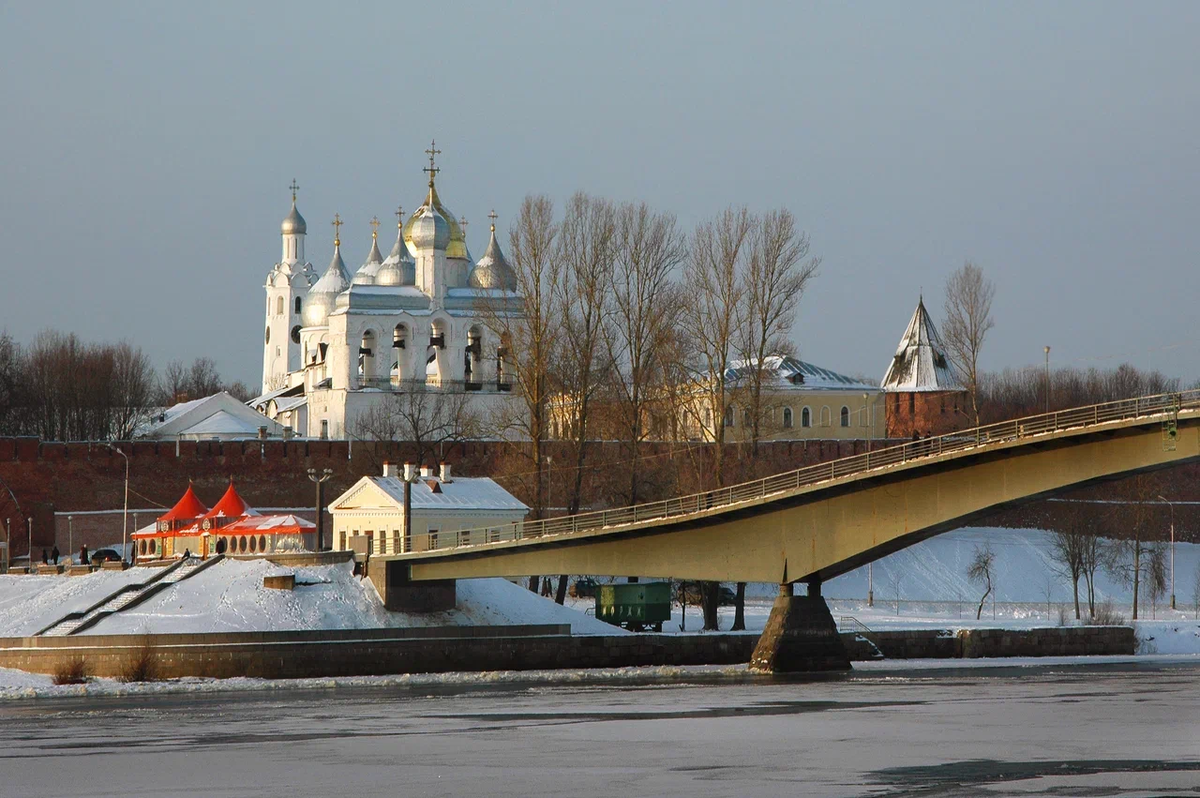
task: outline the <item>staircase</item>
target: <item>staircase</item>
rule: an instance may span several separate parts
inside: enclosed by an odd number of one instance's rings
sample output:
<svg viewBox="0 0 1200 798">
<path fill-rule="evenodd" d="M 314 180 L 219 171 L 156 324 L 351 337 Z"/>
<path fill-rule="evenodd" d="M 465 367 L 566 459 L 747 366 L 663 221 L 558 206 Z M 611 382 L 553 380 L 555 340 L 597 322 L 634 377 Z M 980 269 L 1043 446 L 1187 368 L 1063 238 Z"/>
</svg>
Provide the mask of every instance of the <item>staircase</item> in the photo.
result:
<svg viewBox="0 0 1200 798">
<path fill-rule="evenodd" d="M 839 631 L 849 631 L 854 633 L 857 638 L 867 643 L 873 651 L 873 659 L 884 659 L 885 657 L 874 636 L 875 632 L 855 617 L 851 616 L 840 616 L 838 624 Z"/>
<path fill-rule="evenodd" d="M 224 555 L 217 555 L 208 559 L 190 558 L 181 560 L 169 566 L 142 583 L 126 585 L 83 611 L 69 613 L 34 635 L 55 637 L 72 635 L 92 627 L 111 615 L 137 605 L 177 583 L 191 577 L 224 559 Z"/>
</svg>

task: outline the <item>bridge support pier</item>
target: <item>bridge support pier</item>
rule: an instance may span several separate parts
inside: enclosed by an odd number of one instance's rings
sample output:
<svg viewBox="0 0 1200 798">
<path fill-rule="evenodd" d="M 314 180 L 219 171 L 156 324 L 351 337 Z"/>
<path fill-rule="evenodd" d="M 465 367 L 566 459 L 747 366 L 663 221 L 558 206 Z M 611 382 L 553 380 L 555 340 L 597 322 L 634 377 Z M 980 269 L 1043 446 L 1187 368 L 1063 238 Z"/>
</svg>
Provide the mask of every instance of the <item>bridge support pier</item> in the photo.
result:
<svg viewBox="0 0 1200 798">
<path fill-rule="evenodd" d="M 383 601 L 386 608 L 391 611 L 421 613 L 441 611 L 454 609 L 456 605 L 456 579 L 421 581 L 411 581 L 409 566 L 405 563 L 390 561 L 375 561 L 368 570 L 369 577 Z"/>
<path fill-rule="evenodd" d="M 820 592 L 820 580 L 809 580 L 808 596 L 793 596 L 792 584 L 786 583 L 781 586 L 766 625 L 752 656 L 750 664 L 753 670 L 777 673 L 786 673 L 820 671 L 842 671 L 851 669 L 849 657 L 839 635 L 832 615 Z"/>
</svg>

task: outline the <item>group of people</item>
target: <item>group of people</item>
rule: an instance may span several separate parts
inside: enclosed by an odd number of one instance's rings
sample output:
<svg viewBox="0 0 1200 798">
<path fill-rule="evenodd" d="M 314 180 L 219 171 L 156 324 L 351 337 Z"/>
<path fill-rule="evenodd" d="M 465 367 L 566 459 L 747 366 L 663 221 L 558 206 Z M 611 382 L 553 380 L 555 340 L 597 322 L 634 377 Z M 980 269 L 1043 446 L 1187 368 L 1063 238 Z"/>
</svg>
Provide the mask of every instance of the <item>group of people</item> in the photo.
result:
<svg viewBox="0 0 1200 798">
<path fill-rule="evenodd" d="M 60 551 L 55 544 L 48 553 L 44 547 L 42 550 L 42 563 L 45 565 L 58 565 L 60 558 Z M 80 553 L 79 562 L 86 565 L 89 561 L 89 551 L 86 544 L 81 546 Z"/>
</svg>

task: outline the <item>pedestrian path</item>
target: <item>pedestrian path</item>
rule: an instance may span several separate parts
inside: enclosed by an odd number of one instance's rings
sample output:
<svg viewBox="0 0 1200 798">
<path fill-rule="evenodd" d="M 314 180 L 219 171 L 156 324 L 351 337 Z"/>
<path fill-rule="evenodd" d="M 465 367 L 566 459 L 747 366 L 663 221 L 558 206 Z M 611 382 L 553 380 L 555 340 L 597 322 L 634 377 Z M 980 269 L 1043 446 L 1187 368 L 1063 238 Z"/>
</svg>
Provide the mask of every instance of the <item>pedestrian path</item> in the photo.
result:
<svg viewBox="0 0 1200 798">
<path fill-rule="evenodd" d="M 40 631 L 36 635 L 54 637 L 72 635 L 92 627 L 108 616 L 136 605 L 179 582 L 191 577 L 223 559 L 224 554 L 206 559 L 191 557 L 182 559 L 160 571 L 144 582 L 126 585 L 85 610 L 69 613 Z"/>
</svg>

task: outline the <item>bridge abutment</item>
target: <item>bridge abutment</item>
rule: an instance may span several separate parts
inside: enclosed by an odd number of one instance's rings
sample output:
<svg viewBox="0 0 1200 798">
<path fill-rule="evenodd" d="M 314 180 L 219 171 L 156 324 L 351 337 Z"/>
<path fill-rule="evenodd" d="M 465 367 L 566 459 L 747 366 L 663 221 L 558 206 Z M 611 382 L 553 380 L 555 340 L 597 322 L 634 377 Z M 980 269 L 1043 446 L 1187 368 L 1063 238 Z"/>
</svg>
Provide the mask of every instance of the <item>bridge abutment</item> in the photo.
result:
<svg viewBox="0 0 1200 798">
<path fill-rule="evenodd" d="M 421 581 L 412 581 L 408 564 L 394 561 L 377 561 L 370 564 L 368 576 L 389 611 L 422 613 L 452 610 L 456 605 L 456 580 L 452 579 Z"/>
<path fill-rule="evenodd" d="M 763 632 L 751 658 L 751 669 L 775 673 L 850 670 L 850 660 L 831 613 L 820 592 L 820 581 L 809 582 L 808 596 L 793 596 L 791 584 L 782 584 Z"/>
</svg>

